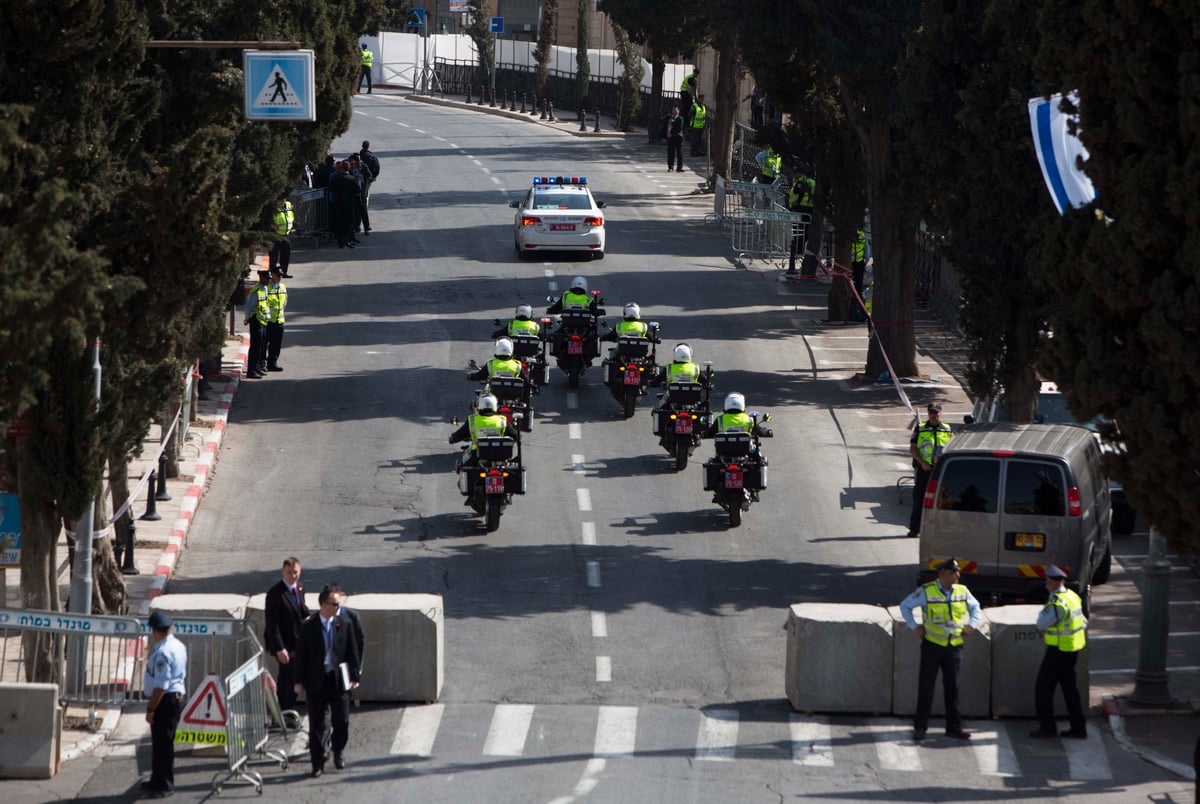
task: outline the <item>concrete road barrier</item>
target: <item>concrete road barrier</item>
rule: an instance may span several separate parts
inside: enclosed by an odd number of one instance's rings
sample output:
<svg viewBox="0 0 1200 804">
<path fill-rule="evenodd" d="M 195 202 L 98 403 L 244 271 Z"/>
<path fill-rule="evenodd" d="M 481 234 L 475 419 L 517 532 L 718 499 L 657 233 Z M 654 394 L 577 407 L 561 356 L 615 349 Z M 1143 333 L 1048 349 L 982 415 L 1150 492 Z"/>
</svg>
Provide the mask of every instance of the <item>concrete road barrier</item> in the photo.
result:
<svg viewBox="0 0 1200 804">
<path fill-rule="evenodd" d="M 1035 715 L 1034 687 L 1038 669 L 1045 651 L 1044 639 L 1037 631 L 1035 625 L 1041 605 L 1013 605 L 986 609 L 987 617 L 991 624 L 992 661 L 991 690 L 992 714 L 997 717 L 1022 717 Z M 1081 700 L 1085 708 L 1089 699 L 1088 648 L 1084 648 L 1077 662 L 1076 675 Z M 1065 717 L 1066 710 L 1061 693 L 1055 692 L 1055 711 L 1058 716 Z"/>
<path fill-rule="evenodd" d="M 893 619 L 883 607 L 858 604 L 801 603 L 790 606 L 787 631 L 785 690 L 789 701 L 795 710 L 803 712 L 854 712 L 880 714 L 892 711 Z"/>
<path fill-rule="evenodd" d="M 442 596 L 429 594 L 356 594 L 348 597 L 347 606 L 356 610 L 361 618 L 366 640 L 362 683 L 355 696 L 360 701 L 378 701 L 434 702 L 439 699 L 444 679 L 444 610 Z"/>
<path fill-rule="evenodd" d="M 990 626 L 985 611 L 985 617 L 978 630 L 964 639 L 959 701 L 962 714 L 968 717 L 989 717 L 991 698 L 990 693 L 992 662 L 992 649 L 990 637 Z M 898 606 L 888 607 L 888 612 L 892 618 L 895 637 L 893 661 L 893 714 L 905 716 L 915 715 L 917 703 L 921 640 L 914 636 L 903 619 Z M 932 715 L 945 715 L 941 674 L 934 692 Z M 915 612 L 917 621 L 921 623 L 921 610 Z"/>
<path fill-rule="evenodd" d="M 58 705 L 58 686 L 50 683 L 0 683 L 0 778 L 49 779 L 57 772 L 61 731 L 61 710 Z"/>
</svg>

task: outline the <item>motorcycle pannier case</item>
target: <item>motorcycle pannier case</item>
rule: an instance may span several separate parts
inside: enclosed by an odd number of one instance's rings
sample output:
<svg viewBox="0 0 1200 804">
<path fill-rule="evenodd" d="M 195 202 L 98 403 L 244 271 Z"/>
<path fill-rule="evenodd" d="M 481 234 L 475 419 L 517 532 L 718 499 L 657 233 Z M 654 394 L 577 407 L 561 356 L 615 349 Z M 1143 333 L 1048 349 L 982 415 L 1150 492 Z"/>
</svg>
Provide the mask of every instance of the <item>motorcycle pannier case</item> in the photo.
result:
<svg viewBox="0 0 1200 804">
<path fill-rule="evenodd" d="M 518 359 L 529 358 L 538 356 L 541 351 L 541 339 L 537 336 L 526 334 L 518 334 L 509 336 L 513 343 L 514 348 L 513 352 L 513 356 Z"/>
<path fill-rule="evenodd" d="M 506 437 L 480 438 L 477 443 L 477 452 L 479 460 L 492 462 L 507 461 L 513 457 L 516 442 L 511 438 Z"/>
<path fill-rule="evenodd" d="M 737 465 L 742 473 L 742 487 L 748 490 L 760 491 L 767 488 L 768 466 L 755 462 L 737 463 Z M 714 490 L 725 486 L 723 476 L 725 465 L 718 461 L 709 461 L 704 464 L 705 480 L 704 490 Z"/>
<path fill-rule="evenodd" d="M 511 377 L 493 377 L 488 384 L 489 390 L 501 401 L 510 401 L 523 399 L 525 387 L 525 378 Z"/>
<path fill-rule="evenodd" d="M 672 404 L 687 405 L 695 405 L 701 402 L 703 393 L 702 386 L 698 383 L 669 383 L 667 387 L 669 399 Z"/>
<path fill-rule="evenodd" d="M 650 348 L 649 342 L 646 338 L 636 337 L 619 337 L 617 343 L 617 354 L 622 357 L 627 358 L 640 358 L 645 357 L 649 354 Z"/>
<path fill-rule="evenodd" d="M 716 454 L 725 457 L 739 457 L 751 455 L 751 438 L 750 433 L 734 432 L 717 434 L 714 439 Z"/>
</svg>

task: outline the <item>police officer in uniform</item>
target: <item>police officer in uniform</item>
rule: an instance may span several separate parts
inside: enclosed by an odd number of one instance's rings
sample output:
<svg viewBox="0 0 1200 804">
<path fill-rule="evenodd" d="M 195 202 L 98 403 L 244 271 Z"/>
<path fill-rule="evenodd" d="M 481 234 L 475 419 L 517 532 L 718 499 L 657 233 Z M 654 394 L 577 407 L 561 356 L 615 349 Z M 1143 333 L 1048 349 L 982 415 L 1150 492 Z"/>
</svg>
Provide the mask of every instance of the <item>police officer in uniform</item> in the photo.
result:
<svg viewBox="0 0 1200 804">
<path fill-rule="evenodd" d="M 532 306 L 526 304 L 520 304 L 515 309 L 514 318 L 504 325 L 495 330 L 492 334 L 493 339 L 508 335 L 524 335 L 539 336 L 541 329 L 539 322 L 533 320 Z"/>
<path fill-rule="evenodd" d="M 148 798 L 167 798 L 174 792 L 174 747 L 176 732 L 181 716 L 182 701 L 186 690 L 187 649 L 172 633 L 173 619 L 164 611 L 154 611 L 149 618 L 151 651 L 146 660 L 143 688 L 150 696 L 145 720 L 150 724 L 152 747 L 152 771 L 150 779 L 139 785 Z"/>
<path fill-rule="evenodd" d="M 963 729 L 959 701 L 959 683 L 961 674 L 963 637 L 972 633 L 978 628 L 982 618 L 981 607 L 966 586 L 958 583 L 960 569 L 954 557 L 937 564 L 938 578 L 919 587 L 901 602 L 900 609 L 906 623 L 921 641 L 917 711 L 914 720 L 913 740 L 919 742 L 925 738 L 937 675 L 941 670 L 946 718 L 946 736 L 967 741 L 972 736 Z M 922 624 L 916 624 L 913 611 L 922 608 Z"/>
<path fill-rule="evenodd" d="M 477 399 L 475 412 L 469 415 L 464 423 L 449 436 L 448 443 L 452 444 L 462 441 L 470 441 L 469 455 L 461 462 L 460 467 L 478 465 L 477 442 L 480 437 L 496 437 L 505 436 L 517 439 L 518 434 L 504 415 L 498 413 L 499 403 L 495 396 L 490 394 L 484 394 Z"/>
<path fill-rule="evenodd" d="M 282 274 L 279 268 L 272 268 L 270 275 L 271 280 L 267 290 L 268 316 L 265 332 L 266 346 L 265 350 L 266 370 L 273 372 L 280 372 L 284 370 L 278 363 L 282 342 L 287 301 L 287 289 L 281 278 Z"/>
<path fill-rule="evenodd" d="M 746 402 L 743 394 L 736 392 L 728 394 L 724 403 L 724 412 L 714 418 L 702 437 L 711 438 L 718 434 L 734 432 L 747 432 L 754 436 L 772 438 L 773 432 L 768 428 L 760 425 L 758 418 L 752 416 L 746 413 Z"/>
<path fill-rule="evenodd" d="M 244 325 L 249 326 L 250 342 L 246 378 L 259 379 L 264 376 L 261 369 L 265 368 L 266 352 L 266 326 L 270 319 L 270 313 L 268 299 L 268 287 L 270 280 L 270 270 L 258 270 L 258 283 L 247 294 L 244 306 Z"/>
<path fill-rule="evenodd" d="M 815 193 L 815 180 L 803 173 L 798 173 L 794 178 L 788 194 L 788 206 L 790 211 L 797 214 L 808 216 L 807 220 L 801 220 L 791 241 L 789 271 L 794 271 L 797 254 L 803 262 L 807 249 L 807 228 L 811 224 L 813 211 L 813 197 Z"/>
<path fill-rule="evenodd" d="M 1087 620 L 1082 611 L 1082 602 L 1077 593 L 1066 587 L 1067 573 L 1056 565 L 1046 568 L 1045 577 L 1049 598 L 1036 620 L 1037 630 L 1044 635 L 1046 650 L 1035 681 L 1035 711 L 1040 727 L 1029 735 L 1034 738 L 1045 739 L 1057 737 L 1054 709 L 1054 695 L 1056 687 L 1061 686 L 1067 708 L 1070 729 L 1062 732 L 1061 737 L 1083 739 L 1087 737 L 1086 722 L 1076 681 L 1076 666 L 1079 653 L 1085 646 Z"/>
<path fill-rule="evenodd" d="M 371 94 L 373 88 L 371 70 L 373 63 L 373 55 L 365 42 L 360 43 L 361 51 L 361 74 L 356 91 L 360 91 L 365 79 L 367 86 L 367 94 Z"/>
<path fill-rule="evenodd" d="M 915 472 L 912 509 L 907 537 L 917 537 L 919 533 L 925 493 L 928 482 L 936 462 L 953 434 L 949 425 L 941 421 L 942 406 L 938 403 L 930 403 L 927 407 L 927 421 L 916 427 L 910 440 L 910 452 Z"/>
<path fill-rule="evenodd" d="M 294 230 L 295 217 L 293 207 L 286 192 L 280 194 L 275 212 L 273 216 L 273 229 L 278 238 L 273 242 L 269 256 L 269 266 L 271 270 L 279 268 L 282 276 L 290 278 L 289 272 L 291 249 L 289 236 Z"/>
<path fill-rule="evenodd" d="M 616 341 L 622 337 L 635 337 L 646 338 L 650 336 L 648 325 L 640 320 L 640 306 L 634 302 L 628 302 L 623 309 L 623 320 L 601 338 L 601 340 Z"/>
<path fill-rule="evenodd" d="M 567 310 L 588 310 L 594 315 L 603 315 L 599 310 L 599 297 L 589 295 L 587 281 L 584 277 L 576 276 L 572 280 L 568 291 L 562 294 L 559 299 L 546 309 L 548 314 L 562 313 Z"/>
<path fill-rule="evenodd" d="M 689 118 L 689 128 L 691 140 L 690 156 L 703 156 L 705 152 L 704 145 L 704 131 L 706 126 L 707 110 L 705 103 L 705 95 L 699 94 L 691 107 Z"/>
</svg>

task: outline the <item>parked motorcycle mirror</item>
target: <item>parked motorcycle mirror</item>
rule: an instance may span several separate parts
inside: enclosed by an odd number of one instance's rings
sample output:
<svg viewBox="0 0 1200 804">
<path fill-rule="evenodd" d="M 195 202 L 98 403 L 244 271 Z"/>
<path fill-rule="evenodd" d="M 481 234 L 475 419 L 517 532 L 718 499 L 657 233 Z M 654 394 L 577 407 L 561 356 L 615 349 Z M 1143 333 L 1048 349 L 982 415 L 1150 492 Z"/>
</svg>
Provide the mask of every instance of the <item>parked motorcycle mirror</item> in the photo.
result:
<svg viewBox="0 0 1200 804">
<path fill-rule="evenodd" d="M 557 300 L 552 296 L 548 295 L 547 297 L 546 295 L 546 301 L 552 304 L 554 304 Z"/>
</svg>

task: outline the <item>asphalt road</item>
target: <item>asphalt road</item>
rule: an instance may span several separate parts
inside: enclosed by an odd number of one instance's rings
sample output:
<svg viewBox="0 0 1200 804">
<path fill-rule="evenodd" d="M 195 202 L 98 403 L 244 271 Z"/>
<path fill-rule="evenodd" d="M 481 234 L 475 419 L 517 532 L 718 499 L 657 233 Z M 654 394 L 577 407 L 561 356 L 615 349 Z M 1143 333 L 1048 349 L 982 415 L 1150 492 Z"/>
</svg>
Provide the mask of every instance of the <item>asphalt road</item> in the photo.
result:
<svg viewBox="0 0 1200 804">
<path fill-rule="evenodd" d="M 783 694 L 784 626 L 787 604 L 809 600 L 895 603 L 912 588 L 916 551 L 894 483 L 904 470 L 907 415 L 888 386 L 856 388 L 845 382 L 862 364 L 866 343 L 862 328 L 823 329 L 824 290 L 784 287 L 761 263 L 742 270 L 717 226 L 702 222 L 712 197 L 691 196 L 700 176 L 667 172 L 662 151 L 635 141 L 577 139 L 541 126 L 377 94 L 357 97 L 351 131 L 336 144 L 340 156 L 370 138 L 384 168 L 371 196 L 373 233 L 356 248 L 295 251 L 281 373 L 241 386 L 213 479 L 168 592 L 260 592 L 275 580 L 283 557 L 299 556 L 310 592 L 333 580 L 350 592 L 433 592 L 445 597 L 446 683 L 438 705 L 355 709 L 346 771 L 310 781 L 304 759 L 287 773 L 268 771 L 265 799 L 454 802 L 685 802 L 1045 800 L 1066 795 L 1124 802 L 1173 787 L 1162 772 L 1121 751 L 1097 726 L 1087 743 L 1045 746 L 1026 739 L 1028 722 L 981 722 L 973 745 L 905 745 L 910 724 L 894 719 L 801 717 L 790 712 Z M 474 385 L 464 380 L 467 361 L 489 357 L 492 320 L 562 291 L 573 275 L 586 276 L 614 314 L 629 300 L 662 325 L 665 346 L 686 339 L 700 361 L 713 361 L 720 393 L 742 391 L 751 407 L 774 414 L 770 488 L 734 531 L 703 490 L 699 460 L 678 474 L 650 431 L 649 397 L 633 420 L 624 420 L 593 367 L 575 392 L 555 369 L 525 443 L 529 493 L 506 510 L 497 533 L 487 535 L 456 492 L 450 418 L 464 415 Z M 513 251 L 510 209 L 535 174 L 584 174 L 608 208 L 608 258 L 519 261 Z M 117 751 L 98 764 L 80 798 L 99 801 L 133 796 L 137 757 Z M 184 756 L 176 799 L 200 800 L 223 760 Z M 937 397 L 955 414 L 970 408 L 957 383 L 935 381 L 908 389 L 916 404 Z M 222 798 L 257 798 L 250 788 L 233 785 Z"/>
</svg>

